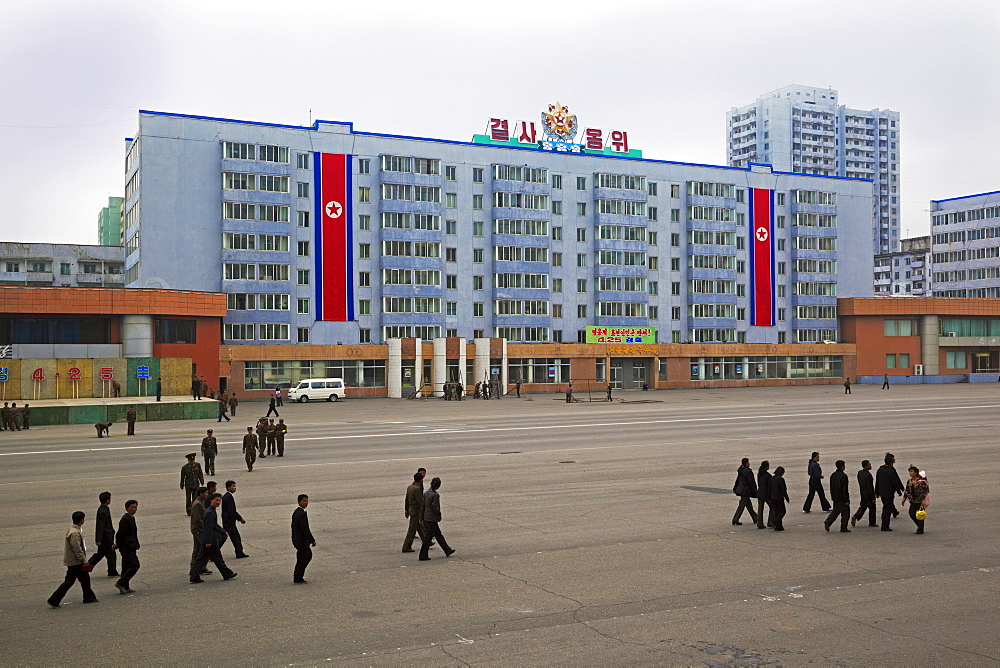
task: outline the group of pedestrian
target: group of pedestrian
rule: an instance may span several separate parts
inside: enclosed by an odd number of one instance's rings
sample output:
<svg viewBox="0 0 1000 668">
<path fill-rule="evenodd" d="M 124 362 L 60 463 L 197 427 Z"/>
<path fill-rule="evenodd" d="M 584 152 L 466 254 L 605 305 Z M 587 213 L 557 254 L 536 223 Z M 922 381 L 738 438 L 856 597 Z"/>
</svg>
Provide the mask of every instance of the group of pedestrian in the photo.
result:
<svg viewBox="0 0 1000 668">
<path fill-rule="evenodd" d="M 895 497 L 900 494 L 908 505 L 909 516 L 916 526 L 916 534 L 923 534 L 927 508 L 931 499 L 926 474 L 915 466 L 908 467 L 909 479 L 904 486 L 895 468 L 895 456 L 891 453 L 885 453 L 884 463 L 878 470 L 874 478 L 871 473 L 872 463 L 864 459 L 857 474 L 860 501 L 856 513 L 851 514 L 849 484 L 845 461 L 835 461 L 836 470 L 829 479 L 830 501 L 825 495 L 822 483 L 824 477 L 818 452 L 813 452 L 808 463 L 808 492 L 803 507 L 803 513 L 810 513 L 814 498 L 818 497 L 823 512 L 829 513 L 823 524 L 827 532 L 839 519 L 841 532 L 851 532 L 847 525 L 854 527 L 867 513 L 870 527 L 880 526 L 876 523 L 876 498 L 882 502 L 881 531 L 892 531 L 891 520 L 900 514 L 895 505 Z M 747 458 L 743 458 L 732 491 L 741 499 L 732 521 L 732 525 L 741 525 L 740 519 L 745 509 L 758 529 L 773 528 L 777 531 L 784 531 L 783 520 L 789 500 L 783 467 L 779 466 L 771 474 L 769 461 L 762 461 L 755 477 Z M 766 523 L 764 516 L 765 506 L 767 510 Z M 754 499 L 757 503 L 755 512 L 753 505 Z"/>
<path fill-rule="evenodd" d="M 13 431 L 18 431 L 30 429 L 30 405 L 26 403 L 23 407 L 18 407 L 17 402 L 4 402 L 3 406 L 0 410 L 0 430 Z"/>
<path fill-rule="evenodd" d="M 114 584 L 120 594 L 136 593 L 129 585 L 141 567 L 137 554 L 140 547 L 136 518 L 139 501 L 132 499 L 125 502 L 125 510 L 115 530 L 110 509 L 112 494 L 106 490 L 100 494 L 95 533 L 95 552 L 87 559 L 87 546 L 82 529 L 86 516 L 84 511 L 73 511 L 71 518 L 72 523 L 64 537 L 63 562 L 67 569 L 64 580 L 47 600 L 48 605 L 57 608 L 74 584 L 79 582 L 83 592 L 83 603 L 99 602 L 91 583 L 90 574 L 102 559 L 106 561 L 108 577 L 118 578 Z M 189 573 L 189 583 L 204 583 L 202 576 L 213 574 L 206 566 L 211 560 L 225 581 L 237 578 L 237 573 L 227 566 L 221 551 L 227 540 L 232 542 L 236 559 L 248 558 L 237 525 L 247 523 L 237 510 L 234 496 L 237 489 L 236 481 L 227 480 L 225 494 L 216 493 L 217 482 L 211 481 L 198 488 L 189 513 L 193 544 Z M 296 550 L 296 562 L 293 572 L 293 583 L 305 584 L 305 570 L 312 557 L 311 548 L 316 546 L 316 541 L 310 530 L 307 511 L 309 496 L 299 493 L 291 524 L 292 543 Z M 117 570 L 119 554 L 121 558 L 121 571 Z"/>
<path fill-rule="evenodd" d="M 446 400 L 454 400 L 461 401 L 464 393 L 464 384 L 459 382 L 448 382 L 443 385 L 443 398 Z"/>
<path fill-rule="evenodd" d="M 262 459 L 272 455 L 283 458 L 285 449 L 285 437 L 287 433 L 287 424 L 280 417 L 277 423 L 271 418 L 261 417 L 255 427 L 247 427 L 247 432 L 243 438 L 242 450 L 249 473 L 253 471 L 253 467 L 258 457 Z"/>
<path fill-rule="evenodd" d="M 125 512 L 119 520 L 117 532 L 114 527 L 110 510 L 112 496 L 109 491 L 100 493 L 95 532 L 95 542 L 97 549 L 88 560 L 86 554 L 86 544 L 82 531 L 86 515 L 83 511 L 73 512 L 71 518 L 72 524 L 64 537 L 64 555 L 63 562 L 67 569 L 64 581 L 47 600 L 50 606 L 59 607 L 63 599 L 75 582 L 79 582 L 83 590 L 83 603 L 99 602 L 90 582 L 90 574 L 103 558 L 107 561 L 107 576 L 118 578 L 114 585 L 121 594 L 135 593 L 130 586 L 131 580 L 139 570 L 140 564 L 137 554 L 140 546 L 135 516 L 138 506 L 138 500 L 130 499 L 125 503 Z M 119 572 L 116 551 L 121 557 L 121 572 Z"/>
<path fill-rule="evenodd" d="M 480 381 L 475 385 L 473 398 L 489 400 L 497 395 L 497 386 L 489 381 Z"/>
<path fill-rule="evenodd" d="M 403 553 L 414 553 L 412 546 L 415 535 L 422 539 L 418 560 L 429 560 L 429 549 L 435 545 L 435 539 L 448 558 L 457 550 L 450 547 L 441 532 L 439 524 L 442 519 L 439 490 L 441 486 L 441 479 L 437 476 L 430 481 L 430 489 L 424 490 L 423 483 L 426 473 L 426 468 L 419 468 L 413 476 L 413 482 L 407 487 L 404 499 L 404 517 L 408 519 L 408 525 L 402 548 Z"/>
</svg>

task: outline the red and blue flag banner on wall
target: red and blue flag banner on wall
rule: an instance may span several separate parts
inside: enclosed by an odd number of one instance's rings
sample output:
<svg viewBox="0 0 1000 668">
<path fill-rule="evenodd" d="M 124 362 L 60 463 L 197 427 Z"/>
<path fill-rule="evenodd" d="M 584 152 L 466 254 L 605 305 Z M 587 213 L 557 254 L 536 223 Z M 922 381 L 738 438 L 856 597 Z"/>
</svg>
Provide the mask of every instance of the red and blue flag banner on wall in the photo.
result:
<svg viewBox="0 0 1000 668">
<path fill-rule="evenodd" d="M 351 185 L 352 167 L 352 156 L 343 154 L 314 153 L 316 183 L 315 207 L 316 232 L 315 253 L 316 307 L 317 321 L 354 321 L 354 299 Z"/>
<path fill-rule="evenodd" d="M 775 259 L 773 235 L 774 231 L 774 194 L 772 190 L 750 188 L 749 193 L 750 268 L 750 278 L 751 326 L 774 326 L 776 321 L 775 276 Z"/>
</svg>

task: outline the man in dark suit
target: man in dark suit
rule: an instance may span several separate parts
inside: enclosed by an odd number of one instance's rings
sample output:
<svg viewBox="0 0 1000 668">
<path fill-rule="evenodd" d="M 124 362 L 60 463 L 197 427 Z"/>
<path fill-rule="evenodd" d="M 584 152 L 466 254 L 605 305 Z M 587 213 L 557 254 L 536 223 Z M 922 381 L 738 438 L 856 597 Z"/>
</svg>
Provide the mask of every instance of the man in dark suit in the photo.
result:
<svg viewBox="0 0 1000 668">
<path fill-rule="evenodd" d="M 241 537 L 236 524 L 238 522 L 242 524 L 247 523 L 244 519 L 237 511 L 234 496 L 237 486 L 235 481 L 230 480 L 225 483 L 227 492 L 221 498 L 222 521 L 223 528 L 228 535 L 234 547 L 236 559 L 245 558 L 249 556 L 244 552 Z"/>
<path fill-rule="evenodd" d="M 97 550 L 89 560 L 90 566 L 95 566 L 102 558 L 107 559 L 108 577 L 121 577 L 117 570 L 117 560 L 115 538 L 115 531 L 110 510 L 112 496 L 110 492 L 106 491 L 99 495 L 100 505 L 97 510 L 96 517 L 95 542 Z"/>
<path fill-rule="evenodd" d="M 293 583 L 298 584 L 308 583 L 304 577 L 305 570 L 312 558 L 312 552 L 311 547 L 316 547 L 316 542 L 310 530 L 307 511 L 309 500 L 308 496 L 300 493 L 297 498 L 298 506 L 293 512 L 291 524 L 292 538 L 293 545 L 296 549 L 296 563 L 293 574 Z"/>
<path fill-rule="evenodd" d="M 221 504 L 222 498 L 218 493 L 212 495 L 209 506 L 205 511 L 203 518 L 201 540 L 198 557 L 192 562 L 189 574 L 189 582 L 194 583 L 203 583 L 200 575 L 210 572 L 205 568 L 209 559 L 215 564 L 224 580 L 230 580 L 236 577 L 237 573 L 233 571 L 226 565 L 221 552 L 221 546 L 225 542 L 227 534 L 224 529 L 219 526 L 217 510 Z"/>
<path fill-rule="evenodd" d="M 852 518 L 852 526 L 856 525 L 857 520 L 862 519 L 866 511 L 869 513 L 869 526 L 873 527 L 877 525 L 875 519 L 876 505 L 875 501 L 876 497 L 873 477 L 870 471 L 872 467 L 869 460 L 864 460 L 860 463 L 862 468 L 857 472 L 857 477 L 859 485 L 860 503 L 858 510 Z"/>
<path fill-rule="evenodd" d="M 783 477 L 785 471 L 783 467 L 779 466 L 769 482 L 769 489 L 771 502 L 774 513 L 773 522 L 773 526 L 776 531 L 784 531 L 782 519 L 786 513 L 786 502 L 790 502 L 787 492 L 787 487 Z"/>
<path fill-rule="evenodd" d="M 849 480 L 844 470 L 847 464 L 842 460 L 835 461 L 836 471 L 831 475 L 830 484 L 830 490 L 833 507 L 831 513 L 824 522 L 824 527 L 828 533 L 831 526 L 839 516 L 841 523 L 841 532 L 849 532 L 848 523 L 850 515 Z"/>
<path fill-rule="evenodd" d="M 448 546 L 448 544 L 440 530 L 439 525 L 442 518 L 440 503 L 440 496 L 438 490 L 441 485 L 441 479 L 436 477 L 431 480 L 431 489 L 424 491 L 424 500 L 422 514 L 422 521 L 424 525 L 424 536 L 418 560 L 429 560 L 428 550 L 435 538 L 447 557 L 456 551 Z"/>
<path fill-rule="evenodd" d="M 772 476 L 769 472 L 769 461 L 763 460 L 759 467 L 757 477 L 757 528 L 761 529 L 773 527 L 773 510 L 770 503 L 770 491 L 769 486 Z M 764 509 L 766 505 L 768 512 L 766 526 L 764 519 Z"/>
<path fill-rule="evenodd" d="M 414 552 L 412 545 L 415 535 L 419 535 L 422 543 L 424 535 L 424 528 L 421 522 L 423 505 L 423 482 L 424 474 L 418 471 L 413 477 L 413 481 L 406 489 L 404 501 L 404 515 L 409 521 L 402 548 L 402 553 L 410 553 Z"/>
<path fill-rule="evenodd" d="M 156 383 L 155 390 L 156 388 L 156 401 L 160 403 L 162 396 L 162 380 L 158 376 Z"/>
<path fill-rule="evenodd" d="M 813 452 L 808 465 L 808 487 L 809 491 L 803 506 L 803 512 L 807 513 L 811 512 L 811 506 L 814 496 L 818 494 L 820 501 L 822 510 L 828 513 L 831 509 L 830 504 L 825 495 L 822 484 L 823 475 L 821 467 L 819 463 L 820 456 L 818 452 Z"/>
<path fill-rule="evenodd" d="M 891 531 L 891 518 L 899 514 L 894 505 L 894 496 L 902 493 L 905 489 L 897 473 L 894 468 L 895 458 L 892 453 L 886 453 L 884 460 L 884 465 L 879 468 L 876 474 L 875 485 L 875 492 L 882 502 L 881 525 L 881 531 Z"/>
<path fill-rule="evenodd" d="M 759 519 L 753 508 L 753 503 L 752 499 L 756 497 L 758 491 L 752 470 L 748 465 L 750 459 L 742 458 L 740 466 L 737 471 L 737 479 L 734 487 L 734 491 L 740 498 L 740 503 L 733 517 L 732 522 L 733 525 L 741 525 L 740 519 L 745 508 L 749 512 L 752 522 L 756 524 Z"/>
<path fill-rule="evenodd" d="M 140 570 L 140 563 L 136 553 L 140 548 L 136 523 L 134 516 L 137 511 L 138 501 L 131 499 L 125 502 L 125 514 L 121 517 L 115 538 L 122 560 L 122 570 L 120 578 L 115 584 L 121 594 L 135 593 L 129 586 L 131 578 Z"/>
</svg>

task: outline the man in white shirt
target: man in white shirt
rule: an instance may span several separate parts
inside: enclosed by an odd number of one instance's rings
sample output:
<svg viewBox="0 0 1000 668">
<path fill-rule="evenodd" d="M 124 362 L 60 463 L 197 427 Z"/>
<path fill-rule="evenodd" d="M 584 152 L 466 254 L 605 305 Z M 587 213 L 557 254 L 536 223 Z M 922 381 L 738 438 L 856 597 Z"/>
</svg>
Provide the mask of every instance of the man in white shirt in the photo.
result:
<svg viewBox="0 0 1000 668">
<path fill-rule="evenodd" d="M 64 565 L 68 568 L 64 581 L 50 597 L 47 601 L 50 606 L 58 608 L 63 598 L 76 581 L 80 582 L 84 594 L 83 603 L 99 602 L 91 587 L 89 571 L 93 568 L 87 563 L 86 554 L 86 547 L 81 528 L 85 518 L 85 512 L 77 511 L 72 514 L 73 525 L 68 529 L 64 543 Z M 87 571 L 83 570 L 86 563 Z"/>
</svg>

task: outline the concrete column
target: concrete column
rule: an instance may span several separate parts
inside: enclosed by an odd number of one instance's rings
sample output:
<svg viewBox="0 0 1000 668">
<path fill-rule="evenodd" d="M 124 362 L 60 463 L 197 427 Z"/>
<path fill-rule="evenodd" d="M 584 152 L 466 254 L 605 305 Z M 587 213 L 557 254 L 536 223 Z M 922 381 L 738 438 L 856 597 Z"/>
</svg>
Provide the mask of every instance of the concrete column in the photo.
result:
<svg viewBox="0 0 1000 668">
<path fill-rule="evenodd" d="M 509 379 L 508 357 L 507 348 L 507 340 L 503 338 L 502 343 L 501 368 L 501 384 L 500 393 L 501 397 L 507 391 Z"/>
<path fill-rule="evenodd" d="M 432 377 L 433 390 L 434 396 L 444 396 L 444 385 L 446 380 L 447 366 L 447 357 L 446 338 L 438 337 L 433 340 Z"/>
<path fill-rule="evenodd" d="M 149 315 L 122 315 L 120 321 L 122 348 L 123 356 L 127 358 L 153 357 L 153 317 Z"/>
<path fill-rule="evenodd" d="M 415 388 L 417 392 L 416 396 L 419 397 L 423 396 L 422 390 L 423 386 L 423 356 L 422 339 L 416 337 L 415 342 L 415 357 L 414 362 L 415 368 L 414 372 L 415 376 L 414 381 Z"/>
<path fill-rule="evenodd" d="M 475 378 L 471 380 L 471 384 L 485 380 L 488 376 L 490 370 L 489 366 L 490 360 L 490 338 L 478 338 L 474 340 L 475 346 L 475 353 L 474 370 Z"/>
<path fill-rule="evenodd" d="M 387 389 L 389 398 L 402 398 L 402 371 L 401 364 L 402 360 L 401 345 L 401 339 L 396 338 L 387 340 L 388 349 L 387 373 Z"/>
<path fill-rule="evenodd" d="M 458 338 L 459 354 L 458 360 L 459 366 L 459 382 L 463 383 L 463 389 L 468 386 L 469 379 L 466 376 L 467 355 L 466 350 L 466 338 Z"/>
<path fill-rule="evenodd" d="M 940 375 L 939 352 L 939 345 L 940 327 L 938 315 L 924 315 L 921 320 L 920 340 L 921 346 L 921 361 L 924 367 L 924 375 Z"/>
</svg>

